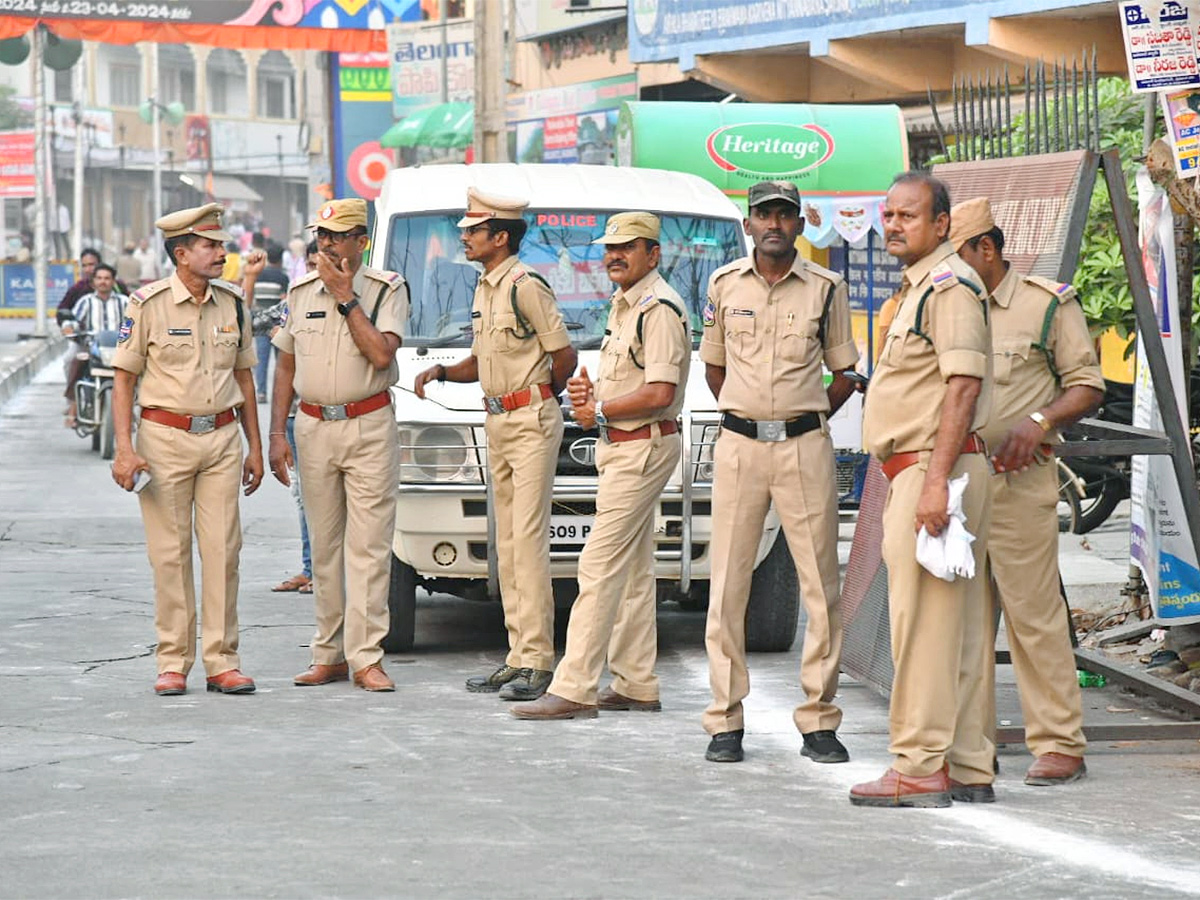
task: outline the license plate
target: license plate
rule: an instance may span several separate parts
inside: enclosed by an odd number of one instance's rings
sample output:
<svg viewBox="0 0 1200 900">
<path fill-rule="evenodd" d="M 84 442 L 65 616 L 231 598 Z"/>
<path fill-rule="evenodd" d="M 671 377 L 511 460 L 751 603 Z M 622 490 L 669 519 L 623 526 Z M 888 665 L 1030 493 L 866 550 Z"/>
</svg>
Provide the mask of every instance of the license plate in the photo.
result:
<svg viewBox="0 0 1200 900">
<path fill-rule="evenodd" d="M 550 517 L 549 535 L 551 543 L 581 543 L 585 542 L 592 529 L 594 519 L 590 516 L 581 516 L 561 515 Z"/>
</svg>

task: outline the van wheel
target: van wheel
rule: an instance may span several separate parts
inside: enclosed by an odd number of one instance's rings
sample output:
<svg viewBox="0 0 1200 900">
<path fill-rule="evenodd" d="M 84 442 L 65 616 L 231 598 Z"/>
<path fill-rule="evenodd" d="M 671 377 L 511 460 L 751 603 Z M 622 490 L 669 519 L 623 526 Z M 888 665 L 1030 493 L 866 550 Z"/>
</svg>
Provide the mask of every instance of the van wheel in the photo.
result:
<svg viewBox="0 0 1200 900">
<path fill-rule="evenodd" d="M 784 652 L 792 648 L 797 630 L 800 603 L 798 579 L 782 529 L 777 535 L 774 546 L 753 573 L 745 625 L 747 650 L 753 652 Z"/>
<path fill-rule="evenodd" d="M 388 632 L 382 643 L 383 650 L 388 653 L 404 653 L 413 650 L 415 635 L 415 594 L 417 583 L 417 576 L 414 568 L 400 561 L 393 553 L 389 589 L 388 604 L 390 620 Z"/>
</svg>

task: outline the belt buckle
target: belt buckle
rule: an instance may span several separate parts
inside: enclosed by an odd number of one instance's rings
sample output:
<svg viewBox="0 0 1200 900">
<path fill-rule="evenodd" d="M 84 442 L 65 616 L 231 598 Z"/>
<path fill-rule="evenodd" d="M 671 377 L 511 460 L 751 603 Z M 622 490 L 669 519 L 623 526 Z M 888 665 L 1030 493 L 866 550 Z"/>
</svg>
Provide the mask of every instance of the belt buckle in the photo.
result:
<svg viewBox="0 0 1200 900">
<path fill-rule="evenodd" d="M 498 414 L 506 412 L 502 397 L 484 397 L 484 405 L 487 412 L 493 414 Z"/>
<path fill-rule="evenodd" d="M 201 416 L 191 416 L 187 433 L 199 435 L 210 433 L 216 429 L 216 415 L 205 415 Z"/>
<path fill-rule="evenodd" d="M 783 442 L 786 438 L 786 424 L 782 421 L 775 420 L 773 421 L 758 421 L 755 423 L 757 432 L 756 439 L 760 441 L 775 442 Z"/>
<path fill-rule="evenodd" d="M 346 405 L 321 405 L 322 420 L 333 421 L 347 420 L 349 417 Z"/>
</svg>

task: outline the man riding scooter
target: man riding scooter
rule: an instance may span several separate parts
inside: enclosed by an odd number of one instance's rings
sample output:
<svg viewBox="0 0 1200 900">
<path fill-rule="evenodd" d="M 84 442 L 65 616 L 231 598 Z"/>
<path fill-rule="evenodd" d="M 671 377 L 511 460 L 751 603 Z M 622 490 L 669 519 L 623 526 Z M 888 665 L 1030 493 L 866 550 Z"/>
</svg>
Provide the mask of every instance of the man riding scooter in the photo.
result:
<svg viewBox="0 0 1200 900">
<path fill-rule="evenodd" d="M 92 279 L 93 291 L 79 299 L 70 312 L 63 317 L 62 333 L 74 343 L 75 352 L 70 360 L 65 395 L 68 401 L 68 408 L 64 425 L 69 428 L 76 428 L 77 407 L 75 386 L 83 376 L 89 359 L 91 335 L 104 330 L 115 331 L 119 329 L 123 309 L 129 298 L 124 294 L 116 291 L 116 272 L 112 266 L 102 263 L 96 266 Z"/>
</svg>

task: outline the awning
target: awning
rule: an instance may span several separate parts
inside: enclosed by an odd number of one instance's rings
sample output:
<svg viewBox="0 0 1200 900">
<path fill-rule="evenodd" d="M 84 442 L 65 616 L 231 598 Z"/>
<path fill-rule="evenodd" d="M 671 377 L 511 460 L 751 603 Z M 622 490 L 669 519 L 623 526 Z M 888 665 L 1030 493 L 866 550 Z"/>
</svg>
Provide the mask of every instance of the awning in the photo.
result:
<svg viewBox="0 0 1200 900">
<path fill-rule="evenodd" d="M 380 139 L 381 146 L 387 148 L 424 146 L 428 147 L 461 149 L 470 145 L 473 139 L 474 121 L 473 103 L 453 102 L 433 106 L 415 111 L 391 127 Z"/>
<path fill-rule="evenodd" d="M 233 176 L 213 174 L 211 178 L 211 191 L 206 190 L 205 179 L 195 179 L 194 188 L 203 193 L 211 193 L 214 199 L 218 201 L 235 201 L 260 202 L 264 199 L 259 193 L 239 178 Z"/>
</svg>

